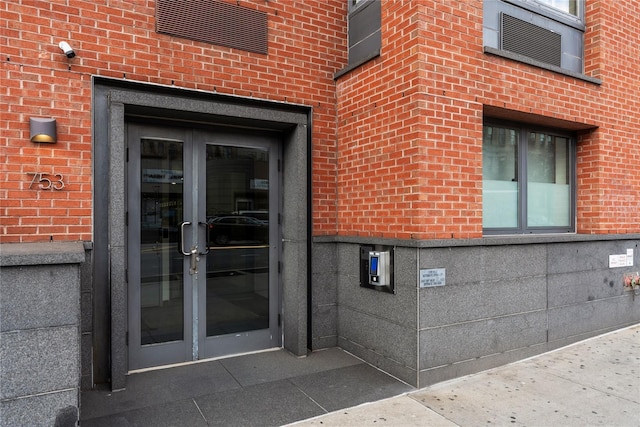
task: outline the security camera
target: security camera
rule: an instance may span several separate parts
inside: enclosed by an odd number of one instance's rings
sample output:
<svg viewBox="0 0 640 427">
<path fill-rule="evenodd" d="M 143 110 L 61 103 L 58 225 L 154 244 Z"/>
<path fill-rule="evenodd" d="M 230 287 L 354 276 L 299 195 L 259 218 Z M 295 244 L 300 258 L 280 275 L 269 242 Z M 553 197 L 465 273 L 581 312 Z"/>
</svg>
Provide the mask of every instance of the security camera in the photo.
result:
<svg viewBox="0 0 640 427">
<path fill-rule="evenodd" d="M 60 50 L 61 49 L 67 57 L 68 58 L 72 58 L 76 55 L 74 51 L 68 43 L 64 41 L 63 41 L 59 43 Z"/>
</svg>

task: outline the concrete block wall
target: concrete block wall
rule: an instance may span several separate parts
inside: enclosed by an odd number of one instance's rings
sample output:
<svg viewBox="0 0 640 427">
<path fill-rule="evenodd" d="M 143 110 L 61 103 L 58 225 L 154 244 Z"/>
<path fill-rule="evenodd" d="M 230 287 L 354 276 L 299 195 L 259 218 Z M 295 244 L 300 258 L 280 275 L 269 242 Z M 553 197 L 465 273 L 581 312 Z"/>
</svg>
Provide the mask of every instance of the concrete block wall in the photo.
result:
<svg viewBox="0 0 640 427">
<path fill-rule="evenodd" d="M 458 241 L 456 246 L 450 241 L 398 242 L 395 251 L 396 295 L 359 288 L 358 255 L 359 244 L 348 241 L 316 243 L 316 247 L 335 246 L 337 255 L 336 333 L 338 345 L 369 362 L 413 385 L 421 387 L 440 381 L 490 368 L 521 359 L 640 321 L 640 299 L 635 299 L 623 288 L 622 277 L 626 271 L 640 269 L 640 235 L 630 235 L 626 238 L 582 236 L 521 237 Z M 446 274 L 445 286 L 419 288 L 419 269 L 445 268 Z M 634 249 L 634 267 L 609 268 L 609 255 L 626 253 L 627 249 Z M 314 324 L 326 321 L 321 317 L 313 319 Z M 323 285 L 316 281 L 314 289 Z"/>
<path fill-rule="evenodd" d="M 47 425 L 62 427 L 77 425 L 79 402 L 80 376 L 80 267 L 85 259 L 83 243 L 59 243 L 0 244 L 0 401 L 0 427 Z"/>
</svg>

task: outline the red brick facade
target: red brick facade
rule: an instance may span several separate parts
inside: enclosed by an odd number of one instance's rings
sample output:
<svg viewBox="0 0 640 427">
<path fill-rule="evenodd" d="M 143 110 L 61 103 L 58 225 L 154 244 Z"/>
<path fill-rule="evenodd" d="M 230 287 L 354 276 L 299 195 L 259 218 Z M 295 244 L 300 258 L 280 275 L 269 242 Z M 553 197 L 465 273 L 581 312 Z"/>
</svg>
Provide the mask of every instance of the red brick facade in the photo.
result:
<svg viewBox="0 0 640 427">
<path fill-rule="evenodd" d="M 630 1 L 586 1 L 585 74 L 603 80 L 600 85 L 483 53 L 482 1 L 425 1 L 383 1 L 382 14 L 382 55 L 338 81 L 339 144 L 338 229 L 340 234 L 426 239 L 433 238 L 472 238 L 482 236 L 482 134 L 483 110 L 505 117 L 570 128 L 576 123 L 596 128 L 580 132 L 578 142 L 577 233 L 638 233 L 640 221 L 640 174 L 638 170 L 640 151 L 637 136 L 640 132 L 640 87 L 638 83 L 640 33 L 630 30 L 640 28 L 640 5 Z"/>
<path fill-rule="evenodd" d="M 303 105 L 313 108 L 312 150 L 313 228 L 314 235 L 376 236 L 409 239 L 482 237 L 482 123 L 486 114 L 539 122 L 549 125 L 580 129 L 577 150 L 577 233 L 635 233 L 640 231 L 640 87 L 638 82 L 640 63 L 640 4 L 632 0 L 586 0 L 585 75 L 602 80 L 598 84 L 484 53 L 482 0 L 389 0 L 381 2 L 382 55 L 335 80 L 333 75 L 347 65 L 347 4 L 344 0 L 297 1 L 232 0 L 236 3 L 268 13 L 269 52 L 266 56 L 155 33 L 155 1 L 63 1 L 11 0 L 0 3 L 2 106 L 0 119 L 2 172 L 0 241 L 9 242 L 56 240 L 92 240 L 92 187 L 103 185 L 92 177 L 92 75 Z M 29 142 L 29 117 L 55 117 L 58 122 L 58 143 L 50 145 Z M 65 182 L 63 190 L 43 190 L 30 173 L 48 173 L 52 179 Z M 61 40 L 69 41 L 78 56 L 68 60 L 57 46 Z"/>
<path fill-rule="evenodd" d="M 314 110 L 313 151 L 314 186 L 317 192 L 314 202 L 318 231 L 335 232 L 336 107 L 334 73 L 344 65 L 346 56 L 346 4 L 341 0 L 301 2 L 294 8 L 290 2 L 240 1 L 241 6 L 255 8 L 268 14 L 269 50 L 268 56 L 163 35 L 155 32 L 155 2 L 142 0 L 97 2 L 91 1 L 13 1 L 0 3 L 2 38 L 2 114 L 0 120 L 2 131 L 2 166 L 5 176 L 0 194 L 2 201 L 0 237 L 3 242 L 92 239 L 92 185 L 103 185 L 92 181 L 91 76 L 96 75 L 311 106 Z M 29 117 L 55 117 L 58 124 L 58 143 L 54 145 L 34 144 L 29 141 Z M 45 172 L 62 174 L 66 185 L 63 191 L 39 190 L 37 182 L 29 189 L 32 177 L 27 172 Z M 68 41 L 78 55 L 69 61 L 57 46 L 62 39 Z"/>
</svg>

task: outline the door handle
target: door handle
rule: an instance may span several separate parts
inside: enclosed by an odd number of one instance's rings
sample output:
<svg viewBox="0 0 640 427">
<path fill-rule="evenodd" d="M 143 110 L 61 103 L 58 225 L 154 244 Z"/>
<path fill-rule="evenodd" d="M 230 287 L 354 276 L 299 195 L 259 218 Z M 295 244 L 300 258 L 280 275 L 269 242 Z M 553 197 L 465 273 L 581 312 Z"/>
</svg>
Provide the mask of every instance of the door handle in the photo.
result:
<svg viewBox="0 0 640 427">
<path fill-rule="evenodd" d="M 191 254 L 190 250 L 188 253 L 185 249 L 184 240 L 184 227 L 188 225 L 191 225 L 191 222 L 185 221 L 179 225 L 180 241 L 180 243 L 179 250 L 182 255 L 188 256 L 192 255 Z"/>
</svg>

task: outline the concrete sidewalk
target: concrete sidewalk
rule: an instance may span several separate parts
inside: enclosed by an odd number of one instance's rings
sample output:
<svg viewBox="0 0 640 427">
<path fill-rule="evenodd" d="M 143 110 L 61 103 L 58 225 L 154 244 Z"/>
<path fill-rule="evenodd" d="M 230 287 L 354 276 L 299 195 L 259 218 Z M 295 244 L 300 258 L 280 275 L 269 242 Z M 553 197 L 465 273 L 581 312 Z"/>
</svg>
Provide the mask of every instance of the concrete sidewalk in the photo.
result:
<svg viewBox="0 0 640 427">
<path fill-rule="evenodd" d="M 291 426 L 364 426 L 368 425 L 409 426 L 477 426 L 481 425 L 504 426 L 595 426 L 640 427 L 640 325 L 634 325 L 528 359 L 480 373 L 436 384 L 423 389 L 380 401 L 365 404 L 291 424 Z"/>
</svg>

